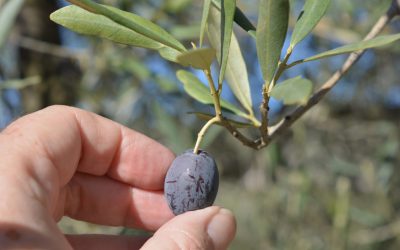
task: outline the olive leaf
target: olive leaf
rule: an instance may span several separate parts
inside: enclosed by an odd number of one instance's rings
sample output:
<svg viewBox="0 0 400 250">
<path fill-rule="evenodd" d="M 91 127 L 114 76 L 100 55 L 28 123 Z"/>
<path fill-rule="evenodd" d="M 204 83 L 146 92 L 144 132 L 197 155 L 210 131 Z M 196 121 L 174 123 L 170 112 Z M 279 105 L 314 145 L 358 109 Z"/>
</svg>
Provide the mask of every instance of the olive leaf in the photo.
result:
<svg viewBox="0 0 400 250">
<path fill-rule="evenodd" d="M 243 107 L 251 114 L 252 112 L 252 101 L 250 91 L 250 82 L 249 84 L 247 69 L 240 49 L 239 44 L 233 32 L 232 34 L 231 41 L 229 51 L 230 56 L 227 63 L 227 68 L 225 73 L 225 77 L 230 88 Z M 216 7 L 212 6 L 208 22 L 208 36 L 210 43 L 217 53 L 217 59 L 220 60 L 221 46 L 220 40 L 221 28 L 221 13 Z"/>
<path fill-rule="evenodd" d="M 213 104 L 213 99 L 211 95 L 210 91 L 196 76 L 190 72 L 183 70 L 178 70 L 176 75 L 178 79 L 182 82 L 184 86 L 184 90 L 192 97 L 198 101 L 204 104 Z M 248 117 L 248 115 L 232 104 L 228 102 L 221 98 L 220 100 L 221 107 L 232 112 L 237 115 L 243 117 Z"/>
<path fill-rule="evenodd" d="M 175 49 L 179 51 L 184 51 L 186 50 L 184 46 L 170 34 L 162 28 L 154 23 L 142 17 L 132 13 L 120 10 L 116 8 L 110 6 L 102 5 L 96 3 L 90 0 L 67 0 L 70 2 L 92 13 L 102 15 L 108 18 L 114 22 L 134 31 L 142 35 L 158 42 L 167 46 Z"/>
<path fill-rule="evenodd" d="M 400 34 L 395 34 L 393 35 L 389 35 L 379 36 L 372 39 L 358 42 L 339 47 L 335 49 L 327 51 L 321 53 L 293 63 L 293 64 L 297 64 L 302 62 L 306 62 L 321 59 L 327 57 L 334 56 L 342 54 L 349 53 L 362 50 L 378 47 L 384 46 L 394 42 L 400 40 Z"/>
<path fill-rule="evenodd" d="M 167 60 L 178 63 L 178 59 L 177 58 L 181 53 L 181 52 L 169 47 L 163 47 L 159 49 L 158 50 L 158 51 L 161 57 Z"/>
<path fill-rule="evenodd" d="M 225 76 L 226 67 L 227 69 L 228 58 L 230 50 L 230 45 L 233 32 L 233 22 L 236 4 L 236 0 L 222 0 L 221 11 L 222 15 L 221 16 L 221 30 L 222 28 L 221 37 L 221 50 L 219 62 L 220 62 L 220 68 L 218 82 L 221 85 L 223 81 Z"/>
<path fill-rule="evenodd" d="M 277 99 L 283 101 L 284 105 L 301 104 L 305 104 L 308 100 L 312 92 L 312 83 L 310 80 L 302 78 L 301 76 L 297 76 L 299 77 L 292 78 L 284 81 L 274 86 L 270 94 L 273 97 Z"/>
<path fill-rule="evenodd" d="M 289 0 L 260 0 L 258 21 L 256 33 L 256 43 L 257 53 L 264 79 L 267 84 L 270 83 L 273 78 L 279 62 L 282 48 L 286 35 L 288 25 L 289 11 Z"/>
<path fill-rule="evenodd" d="M 50 19 L 55 22 L 71 30 L 81 34 L 99 37 L 110 40 L 114 42 L 133 46 L 137 47 L 141 47 L 149 49 L 158 50 L 162 57 L 168 60 L 176 62 L 176 58 L 181 52 L 177 50 L 145 36 L 117 23 L 102 15 L 92 13 L 77 6 L 69 5 L 54 12 L 50 15 Z M 124 12 L 126 16 L 131 16 L 131 13 Z"/>
<path fill-rule="evenodd" d="M 53 12 L 50 16 L 51 20 L 71 30 L 81 34 L 95 36 L 107 39 L 118 43 L 157 50 L 165 46 L 164 45 L 154 40 L 140 34 L 119 24 L 104 16 L 89 12 L 77 6 L 69 5 Z"/>
<path fill-rule="evenodd" d="M 325 14 L 328 7 L 330 3 L 330 0 L 306 0 L 303 11 L 296 24 L 295 25 L 291 39 L 290 46 L 292 49 L 309 34 Z"/>
<path fill-rule="evenodd" d="M 199 46 L 202 47 L 203 39 L 204 39 L 204 35 L 206 28 L 206 26 L 209 14 L 211 4 L 211 0 L 204 0 L 202 16 L 201 22 L 200 33 Z"/>
<path fill-rule="evenodd" d="M 209 69 L 216 55 L 216 53 L 215 49 L 211 48 L 198 48 L 200 49 L 195 49 L 184 52 L 177 56 L 177 62 L 183 65 L 184 66 L 191 66 L 197 69 L 200 69 L 205 70 Z"/>
<path fill-rule="evenodd" d="M 256 29 L 252 23 L 242 11 L 236 5 L 235 9 L 234 18 L 234 22 L 238 24 L 242 29 L 248 32 L 248 31 L 253 30 L 255 31 Z M 214 7 L 221 11 L 221 0 L 212 0 L 212 3 Z"/>
</svg>

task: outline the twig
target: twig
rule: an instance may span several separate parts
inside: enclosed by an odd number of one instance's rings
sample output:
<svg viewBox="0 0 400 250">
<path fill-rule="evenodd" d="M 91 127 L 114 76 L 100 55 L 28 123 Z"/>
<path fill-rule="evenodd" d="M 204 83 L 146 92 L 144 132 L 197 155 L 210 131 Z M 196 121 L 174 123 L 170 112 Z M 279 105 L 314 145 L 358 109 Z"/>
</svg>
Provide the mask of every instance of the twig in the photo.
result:
<svg viewBox="0 0 400 250">
<path fill-rule="evenodd" d="M 220 122 L 234 137 L 241 141 L 245 145 L 257 149 L 259 145 L 256 142 L 249 139 L 240 132 L 233 126 L 230 123 L 222 114 L 219 94 L 215 88 L 215 84 L 211 75 L 211 68 L 203 71 L 208 81 L 210 89 L 211 94 L 213 98 L 214 106 L 216 115 L 206 123 L 198 134 L 198 137 L 195 146 L 194 151 L 195 155 L 198 152 L 200 145 L 205 133 L 212 124 Z"/>
<path fill-rule="evenodd" d="M 269 108 L 268 104 L 270 99 L 270 94 L 277 81 L 285 70 L 287 66 L 287 63 L 292 53 L 292 49 L 293 48 L 289 47 L 283 60 L 279 63 L 278 68 L 271 82 L 263 85 L 262 96 L 263 94 L 263 100 L 260 109 L 262 120 L 261 127 L 260 125 L 261 141 L 261 147 L 268 145 L 269 141 L 269 133 L 268 126 L 269 122 L 268 115 Z"/>
<path fill-rule="evenodd" d="M 260 145 L 262 145 L 256 140 L 252 140 L 248 138 L 239 131 L 233 126 L 231 125 L 227 119 L 223 116 L 221 116 L 221 122 L 224 127 L 228 129 L 229 132 L 237 139 L 243 143 L 243 145 L 250 147 L 254 149 L 260 149 Z"/>
<path fill-rule="evenodd" d="M 321 100 L 338 82 L 343 76 L 357 61 L 363 54 L 365 51 L 364 49 L 363 51 L 355 52 L 350 55 L 345 62 L 341 68 L 333 74 L 309 100 L 306 105 L 297 107 L 294 111 L 283 119 L 274 129 L 270 131 L 268 143 L 262 146 L 263 147 L 267 146 L 269 142 L 270 142 L 280 135 L 286 132 L 289 127 L 305 113 Z M 373 38 L 377 36 L 383 29 L 393 18 L 395 16 L 400 14 L 400 0 L 393 0 L 392 4 L 388 11 L 382 16 L 379 19 L 368 34 L 365 36 L 364 40 L 368 40 Z M 257 143 L 262 145 L 262 140 L 258 138 Z"/>
</svg>

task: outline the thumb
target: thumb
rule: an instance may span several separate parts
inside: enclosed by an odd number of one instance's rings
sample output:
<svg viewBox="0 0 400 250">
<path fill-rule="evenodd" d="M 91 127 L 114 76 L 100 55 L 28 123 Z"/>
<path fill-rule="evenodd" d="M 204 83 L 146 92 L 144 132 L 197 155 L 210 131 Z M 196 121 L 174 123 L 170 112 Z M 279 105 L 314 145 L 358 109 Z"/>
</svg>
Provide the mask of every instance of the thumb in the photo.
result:
<svg viewBox="0 0 400 250">
<path fill-rule="evenodd" d="M 218 250 L 226 249 L 235 236 L 236 228 L 236 222 L 232 213 L 228 210 L 214 206 L 203 209 L 184 213 L 175 217 L 161 227 L 145 244 L 142 249 L 148 250 L 151 249 L 166 249 L 170 250 L 179 249 L 214 249 Z"/>
</svg>

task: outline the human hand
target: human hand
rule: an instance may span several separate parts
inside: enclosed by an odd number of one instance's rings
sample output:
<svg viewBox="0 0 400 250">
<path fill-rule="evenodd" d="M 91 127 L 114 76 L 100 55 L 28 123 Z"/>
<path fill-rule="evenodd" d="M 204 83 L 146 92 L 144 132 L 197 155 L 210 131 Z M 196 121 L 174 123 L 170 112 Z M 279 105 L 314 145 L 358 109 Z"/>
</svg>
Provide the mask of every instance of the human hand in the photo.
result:
<svg viewBox="0 0 400 250">
<path fill-rule="evenodd" d="M 163 184 L 166 172 L 174 156 L 168 149 L 145 136 L 100 116 L 79 109 L 61 106 L 53 106 L 21 118 L 13 123 L 0 133 L 0 243 L 1 249 L 117 249 L 139 249 L 143 244 L 143 249 L 226 249 L 235 234 L 235 219 L 229 211 L 218 207 L 212 207 L 187 213 L 174 217 L 163 196 Z M 64 215 L 77 219 L 104 225 L 134 227 L 156 232 L 149 240 L 123 236 L 89 235 L 64 235 L 58 228 L 56 222 Z"/>
</svg>

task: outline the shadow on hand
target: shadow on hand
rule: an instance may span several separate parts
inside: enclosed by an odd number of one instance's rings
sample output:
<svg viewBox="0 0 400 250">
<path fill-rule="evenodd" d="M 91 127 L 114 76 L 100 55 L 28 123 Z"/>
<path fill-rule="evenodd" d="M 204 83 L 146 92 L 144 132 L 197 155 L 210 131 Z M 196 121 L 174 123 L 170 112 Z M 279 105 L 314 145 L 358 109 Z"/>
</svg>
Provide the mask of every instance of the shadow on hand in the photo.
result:
<svg viewBox="0 0 400 250">
<path fill-rule="evenodd" d="M 56 242 L 54 235 L 46 235 L 35 230 L 22 225 L 7 223 L 0 222 L 0 249 L 42 249 L 51 247 L 53 244 L 57 243 L 61 245 L 66 243 L 66 241 L 62 242 Z"/>
</svg>

